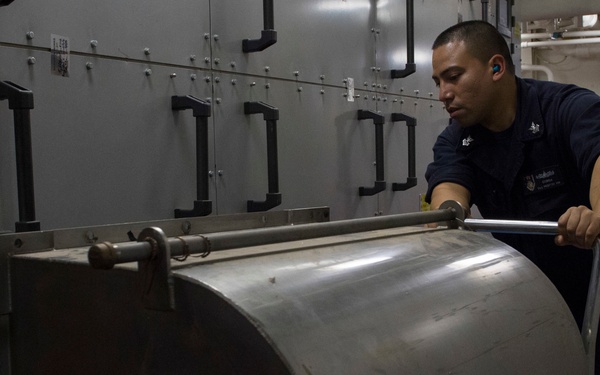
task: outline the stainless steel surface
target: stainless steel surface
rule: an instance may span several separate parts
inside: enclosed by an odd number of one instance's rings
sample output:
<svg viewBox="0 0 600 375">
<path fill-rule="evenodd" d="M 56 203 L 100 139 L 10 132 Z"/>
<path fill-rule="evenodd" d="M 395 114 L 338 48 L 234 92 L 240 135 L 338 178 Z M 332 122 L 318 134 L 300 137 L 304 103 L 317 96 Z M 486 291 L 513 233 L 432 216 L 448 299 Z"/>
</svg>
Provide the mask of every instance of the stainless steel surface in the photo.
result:
<svg viewBox="0 0 600 375">
<path fill-rule="evenodd" d="M 83 373 L 162 372 L 246 373 L 355 374 L 441 373 L 498 374 L 516 373 L 539 374 L 582 373 L 586 369 L 585 354 L 577 327 L 563 299 L 545 276 L 522 255 L 491 237 L 467 231 L 406 227 L 228 250 L 204 259 L 194 258 L 173 266 L 175 311 L 158 313 L 142 308 L 138 271 L 126 265 L 104 273 L 89 269 L 86 247 L 14 256 L 12 260 L 14 295 L 12 333 L 14 368 L 27 374 L 67 370 Z M 45 332 L 35 340 L 27 339 L 37 332 Z M 65 351 L 72 354 L 69 361 L 63 361 Z"/>
</svg>

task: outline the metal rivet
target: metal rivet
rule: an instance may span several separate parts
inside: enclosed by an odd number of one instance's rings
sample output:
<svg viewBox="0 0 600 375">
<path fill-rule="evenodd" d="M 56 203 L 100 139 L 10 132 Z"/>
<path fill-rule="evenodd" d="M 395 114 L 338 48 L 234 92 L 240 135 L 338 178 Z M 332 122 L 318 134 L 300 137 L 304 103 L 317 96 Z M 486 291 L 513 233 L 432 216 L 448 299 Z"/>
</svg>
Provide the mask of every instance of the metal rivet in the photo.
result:
<svg viewBox="0 0 600 375">
<path fill-rule="evenodd" d="M 302 87 L 298 87 L 297 90 L 298 92 L 302 92 L 303 90 L 303 88 Z"/>
<path fill-rule="evenodd" d="M 266 89 L 269 89 L 270 87 L 270 83 L 266 83 L 265 86 Z"/>
<path fill-rule="evenodd" d="M 145 49 L 144 47 L 144 54 L 146 55 L 150 55 L 150 48 L 146 47 Z"/>
<path fill-rule="evenodd" d="M 26 37 L 29 41 L 30 40 L 34 39 L 35 35 L 33 31 L 30 31 L 26 33 Z"/>
<path fill-rule="evenodd" d="M 204 39 L 207 40 L 210 38 L 210 34 L 208 33 L 204 33 Z"/>
<path fill-rule="evenodd" d="M 237 80 L 236 79 L 232 79 L 231 82 L 231 84 L 235 86 L 237 84 Z"/>
<path fill-rule="evenodd" d="M 144 70 L 144 72 L 146 76 L 150 76 L 152 74 L 152 70 L 149 68 L 148 68 Z"/>
<path fill-rule="evenodd" d="M 87 70 L 89 70 L 93 69 L 93 63 L 91 62 L 86 62 L 86 64 L 85 65 Z"/>
<path fill-rule="evenodd" d="M 217 83 L 221 82 L 220 81 L 220 77 L 215 77 L 214 81 Z"/>
<path fill-rule="evenodd" d="M 417 95 L 419 95 L 419 90 L 414 90 L 414 93 Z"/>
<path fill-rule="evenodd" d="M 265 72 L 269 72 L 270 71 L 270 67 L 269 66 L 265 66 L 264 68 Z"/>
<path fill-rule="evenodd" d="M 27 61 L 29 65 L 32 65 L 36 63 L 36 61 L 35 57 L 28 57 Z"/>
<path fill-rule="evenodd" d="M 197 75 L 195 73 L 191 73 L 193 74 L 190 74 L 190 78 L 193 82 L 194 81 L 197 79 Z"/>
<path fill-rule="evenodd" d="M 192 226 L 190 222 L 188 221 L 184 221 L 182 224 L 182 230 L 183 234 L 187 235 L 191 233 Z"/>
<path fill-rule="evenodd" d="M 170 76 L 170 78 L 176 78 L 177 76 L 177 74 L 175 73 L 171 73 Z"/>
<path fill-rule="evenodd" d="M 217 65 L 220 63 L 220 59 L 219 58 L 215 58 L 214 60 L 214 64 Z"/>
<path fill-rule="evenodd" d="M 295 71 L 293 72 L 294 76 L 298 77 L 300 74 L 300 72 L 299 71 Z"/>
<path fill-rule="evenodd" d="M 211 169 L 208 173 L 209 178 L 210 177 L 213 177 L 214 175 L 214 173 Z"/>
<path fill-rule="evenodd" d="M 204 79 L 205 82 L 209 83 L 211 80 L 210 76 L 205 76 Z"/>
<path fill-rule="evenodd" d="M 218 170 L 217 172 L 219 176 L 223 176 L 224 172 L 223 170 Z"/>
<path fill-rule="evenodd" d="M 321 81 L 325 80 L 325 75 L 320 75 L 319 78 Z"/>
<path fill-rule="evenodd" d="M 221 102 L 221 98 L 216 98 L 215 100 L 216 104 L 220 104 Z"/>
<path fill-rule="evenodd" d="M 204 61 L 206 64 L 210 63 L 210 58 L 209 57 L 205 57 L 204 60 Z"/>
<path fill-rule="evenodd" d="M 98 41 L 96 40 L 92 40 L 90 41 L 90 45 L 92 48 L 96 48 L 98 45 Z"/>
<path fill-rule="evenodd" d="M 231 67 L 234 68 L 236 67 L 236 62 L 235 61 L 231 61 L 230 64 Z"/>
<path fill-rule="evenodd" d="M 217 41 L 219 40 L 219 35 L 218 34 L 214 34 L 213 37 L 214 40 Z"/>
<path fill-rule="evenodd" d="M 251 81 L 250 86 L 255 86 L 256 84 L 256 82 L 252 82 Z"/>
<path fill-rule="evenodd" d="M 189 61 L 195 61 L 196 59 L 196 55 L 190 55 L 189 59 L 191 60 Z"/>
<path fill-rule="evenodd" d="M 325 90 L 323 89 L 321 89 L 320 92 L 320 94 L 323 94 L 321 95 L 325 94 Z"/>
</svg>

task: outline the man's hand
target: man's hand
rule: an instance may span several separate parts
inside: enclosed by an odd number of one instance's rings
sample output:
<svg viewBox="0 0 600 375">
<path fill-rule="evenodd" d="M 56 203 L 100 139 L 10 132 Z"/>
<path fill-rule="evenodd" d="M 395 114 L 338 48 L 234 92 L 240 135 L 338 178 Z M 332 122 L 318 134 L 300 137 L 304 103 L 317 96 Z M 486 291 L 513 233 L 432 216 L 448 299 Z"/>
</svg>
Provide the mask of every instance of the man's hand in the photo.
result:
<svg viewBox="0 0 600 375">
<path fill-rule="evenodd" d="M 558 234 L 555 238 L 555 243 L 560 246 L 571 245 L 575 246 L 579 248 L 588 249 L 592 248 L 594 242 L 600 235 L 600 214 L 599 214 L 584 206 L 570 207 L 558 220 Z"/>
</svg>

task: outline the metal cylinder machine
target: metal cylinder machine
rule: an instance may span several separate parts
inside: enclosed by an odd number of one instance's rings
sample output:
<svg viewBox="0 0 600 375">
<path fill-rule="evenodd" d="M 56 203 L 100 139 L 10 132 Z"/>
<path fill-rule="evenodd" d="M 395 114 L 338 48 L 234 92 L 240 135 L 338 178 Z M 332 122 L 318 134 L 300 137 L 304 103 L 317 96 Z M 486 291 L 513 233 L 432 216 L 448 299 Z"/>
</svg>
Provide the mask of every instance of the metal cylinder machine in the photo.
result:
<svg viewBox="0 0 600 375">
<path fill-rule="evenodd" d="M 4 357 L 10 359 L 9 373 L 18 374 L 312 374 L 581 374 L 593 369 L 586 354 L 595 345 L 595 336 L 580 334 L 566 304 L 549 280 L 523 255 L 486 234 L 457 228 L 463 223 L 472 228 L 556 232 L 556 224 L 462 221 L 455 206 L 436 211 L 340 221 L 328 221 L 328 209 L 320 208 L 185 219 L 3 235 L 0 244 L 7 254 L 5 300 L 10 308 L 3 321 L 9 338 L 3 345 Z M 427 222 L 447 222 L 434 230 L 422 227 Z"/>
</svg>

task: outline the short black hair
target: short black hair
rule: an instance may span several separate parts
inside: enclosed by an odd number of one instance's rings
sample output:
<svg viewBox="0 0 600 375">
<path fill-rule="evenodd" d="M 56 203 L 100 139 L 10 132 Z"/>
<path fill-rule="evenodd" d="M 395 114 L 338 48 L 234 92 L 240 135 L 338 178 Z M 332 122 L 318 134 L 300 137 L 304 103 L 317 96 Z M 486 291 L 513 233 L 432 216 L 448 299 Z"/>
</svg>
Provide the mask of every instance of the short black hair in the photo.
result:
<svg viewBox="0 0 600 375">
<path fill-rule="evenodd" d="M 460 41 L 464 41 L 470 54 L 486 64 L 493 55 L 498 54 L 502 55 L 507 63 L 508 70 L 515 75 L 515 68 L 508 46 L 507 42 L 494 26 L 485 21 L 474 20 L 459 23 L 443 31 L 436 39 L 432 47 L 433 50 L 443 45 L 453 42 Z"/>
</svg>

